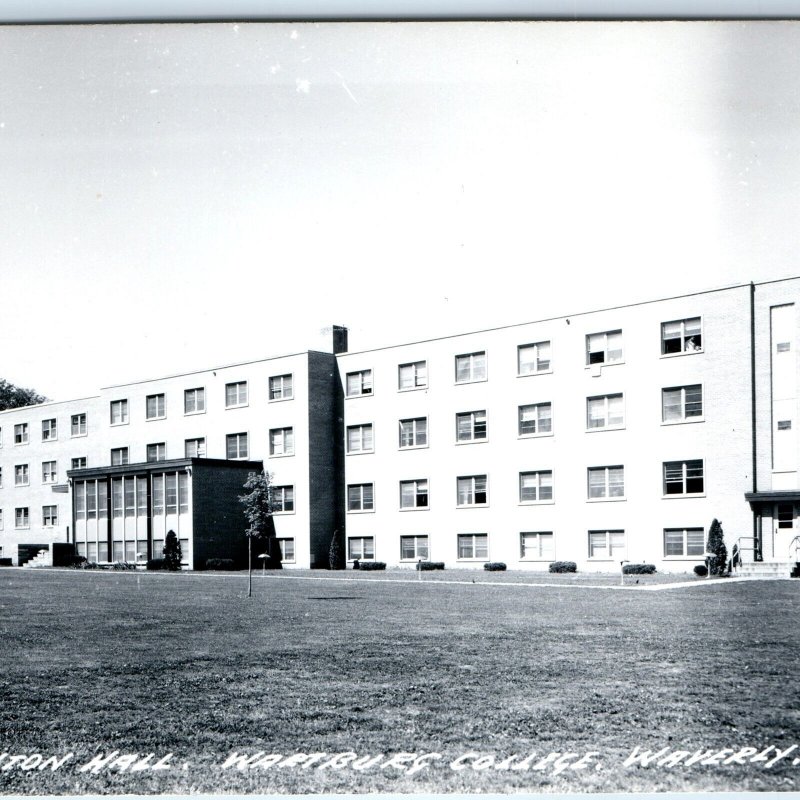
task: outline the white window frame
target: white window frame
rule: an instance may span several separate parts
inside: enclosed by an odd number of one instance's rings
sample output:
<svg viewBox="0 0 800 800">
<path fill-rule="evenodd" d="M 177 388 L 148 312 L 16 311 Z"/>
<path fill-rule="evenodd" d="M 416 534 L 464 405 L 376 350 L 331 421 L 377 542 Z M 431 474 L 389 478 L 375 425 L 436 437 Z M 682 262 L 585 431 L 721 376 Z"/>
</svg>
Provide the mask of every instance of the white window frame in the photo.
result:
<svg viewBox="0 0 800 800">
<path fill-rule="evenodd" d="M 229 409 L 245 407 L 249 405 L 249 392 L 247 380 L 227 382 L 225 385 L 225 408 Z M 229 401 L 229 389 L 231 390 L 230 395 L 236 395 Z"/>
<path fill-rule="evenodd" d="M 488 442 L 488 415 L 486 409 L 482 409 L 473 411 L 456 413 L 456 445 Z M 463 420 L 468 423 L 468 428 L 469 438 L 460 438 L 460 424 Z M 476 436 L 476 427 L 479 431 L 482 423 L 478 416 L 482 414 L 482 420 L 483 436 Z"/>
<path fill-rule="evenodd" d="M 156 393 L 151 395 L 146 395 L 146 412 L 145 417 L 146 421 L 160 420 L 166 418 L 166 393 Z M 151 414 L 151 400 L 155 406 L 154 413 Z"/>
<path fill-rule="evenodd" d="M 167 453 L 166 442 L 159 442 L 157 443 L 150 443 L 146 445 L 146 461 L 149 463 L 154 463 L 167 460 Z M 155 448 L 155 458 L 151 458 L 151 448 Z"/>
<path fill-rule="evenodd" d="M 517 376 L 520 377 L 552 373 L 552 340 L 543 340 L 526 344 L 518 345 L 517 350 Z M 528 350 L 532 350 L 533 356 L 533 360 L 523 360 L 523 356 Z M 540 351 L 546 348 L 547 358 L 543 359 Z M 523 368 L 529 364 L 534 368 Z"/>
<path fill-rule="evenodd" d="M 374 386 L 373 371 L 370 367 L 366 369 L 352 371 L 346 374 L 345 379 L 345 393 L 347 398 L 364 397 L 369 397 L 374 395 Z M 353 385 L 351 388 L 351 378 Z"/>
<path fill-rule="evenodd" d="M 702 422 L 705 420 L 705 398 L 704 385 L 701 381 L 697 383 L 666 387 L 661 388 L 661 399 L 662 425 L 687 424 Z M 666 411 L 667 407 L 665 403 L 667 392 L 676 392 L 680 390 L 680 406 L 681 414 L 680 418 L 670 419 L 666 419 Z M 700 392 L 700 409 L 701 413 L 698 415 L 687 416 L 687 406 L 686 393 L 687 389 L 692 389 L 699 386 Z"/>
<path fill-rule="evenodd" d="M 457 476 L 457 508 L 483 508 L 489 506 L 489 485 L 488 474 Z M 462 495 L 473 498 L 471 502 L 460 503 Z M 485 494 L 485 502 L 476 502 L 476 499 L 479 494 Z M 477 488 L 481 479 L 483 482 L 483 491 L 479 492 Z M 470 481 L 469 485 L 464 484 L 464 488 L 462 491 L 462 482 Z"/>
<path fill-rule="evenodd" d="M 519 491 L 519 505 L 532 505 L 551 504 L 555 502 L 554 495 L 554 478 L 552 470 L 529 470 L 519 472 L 519 481 L 518 485 Z M 534 488 L 536 493 L 536 499 L 524 499 L 523 494 L 525 487 L 523 485 L 523 480 L 532 476 L 535 486 L 526 488 Z M 549 488 L 549 496 L 542 497 L 542 491 L 545 490 L 545 496 Z M 549 478 L 549 486 L 545 484 Z"/>
<path fill-rule="evenodd" d="M 281 560 L 285 563 L 296 563 L 296 545 L 294 537 L 276 537 L 281 551 Z M 286 556 L 286 549 L 289 543 L 291 543 L 291 556 Z"/>
<path fill-rule="evenodd" d="M 86 412 L 71 415 L 71 438 L 86 436 L 88 428 L 87 420 L 88 418 Z"/>
<path fill-rule="evenodd" d="M 620 392 L 613 392 L 608 394 L 591 396 L 586 398 L 586 411 L 585 420 L 587 432 L 593 432 L 615 430 L 620 430 L 625 428 L 625 406 L 624 393 Z M 590 414 L 591 403 L 598 401 L 602 401 L 602 424 L 593 426 L 591 424 L 592 418 Z M 613 424 L 609 422 L 611 416 L 610 411 L 610 405 L 612 400 L 616 400 L 618 397 L 621 410 L 621 421 Z"/>
<path fill-rule="evenodd" d="M 480 532 L 478 533 L 458 533 L 456 541 L 457 547 L 456 556 L 458 561 L 489 561 L 489 537 L 487 532 Z M 472 555 L 461 555 L 463 547 L 461 542 L 466 543 L 469 539 L 469 545 Z M 477 554 L 478 550 L 479 540 L 484 540 L 479 543 L 485 545 L 485 555 L 481 555 Z"/>
<path fill-rule="evenodd" d="M 110 452 L 110 464 L 113 466 L 120 466 L 130 464 L 130 451 L 128 446 L 124 446 L 122 447 L 112 448 Z M 114 459 L 117 452 L 120 460 L 115 463 Z"/>
<path fill-rule="evenodd" d="M 293 385 L 294 387 L 293 373 L 282 374 L 270 376 L 268 380 L 268 402 L 278 402 L 290 400 L 294 398 Z"/>
<path fill-rule="evenodd" d="M 374 453 L 375 441 L 375 435 L 373 423 L 364 423 L 360 424 L 347 426 L 346 431 L 346 446 L 348 454 L 357 454 Z M 359 447 L 355 448 L 351 446 L 351 431 L 354 432 L 357 430 L 359 431 L 358 441 Z M 370 445 L 368 449 L 364 449 L 364 434 L 366 430 L 369 430 L 371 441 Z"/>
<path fill-rule="evenodd" d="M 42 461 L 42 484 L 56 484 L 58 477 L 58 468 L 56 460 Z"/>
<path fill-rule="evenodd" d="M 550 562 L 555 560 L 555 537 L 553 531 L 522 531 L 520 534 L 520 561 L 531 562 Z M 528 554 L 526 551 L 526 537 L 535 537 L 532 544 L 531 549 L 535 549 L 535 553 Z M 549 553 L 543 545 L 544 541 L 542 537 L 549 537 L 550 546 Z"/>
<path fill-rule="evenodd" d="M 553 405 L 551 401 L 525 404 L 518 406 L 518 438 L 532 438 L 548 436 L 553 436 Z M 536 428 L 534 432 L 523 432 L 523 415 L 526 409 L 534 409 L 534 417 L 533 422 Z M 541 423 L 546 420 L 549 420 L 549 430 L 541 430 Z M 549 409 L 549 417 L 542 417 L 541 412 L 545 408 Z"/>
<path fill-rule="evenodd" d="M 42 523 L 43 527 L 58 527 L 58 505 L 42 505 Z"/>
<path fill-rule="evenodd" d="M 660 330 L 661 357 L 668 358 L 683 355 L 692 355 L 703 352 L 704 348 L 703 325 L 702 316 L 695 316 L 686 318 L 666 321 L 661 323 Z M 665 333 L 666 326 L 680 325 L 680 333 L 678 337 L 673 336 L 666 338 Z M 669 352 L 666 351 L 666 341 L 680 339 L 680 350 Z M 687 324 L 696 321 L 698 322 L 699 333 L 695 333 L 691 331 L 687 334 Z M 699 336 L 700 340 L 699 347 L 695 341 L 694 346 L 690 345 L 691 340 Z"/>
<path fill-rule="evenodd" d="M 4 530 L 4 526 L 3 511 L 4 510 L 0 509 L 0 531 Z"/>
<path fill-rule="evenodd" d="M 625 358 L 624 349 L 624 342 L 622 336 L 622 328 L 586 334 L 585 344 L 586 354 L 586 367 L 601 365 L 604 366 L 624 363 Z M 616 349 L 609 349 L 609 337 L 619 335 L 620 341 L 618 358 L 610 359 L 609 354 L 616 352 Z M 591 340 L 596 337 L 603 337 L 602 349 L 592 349 Z M 602 354 L 602 359 L 592 357 L 597 354 Z"/>
<path fill-rule="evenodd" d="M 85 469 L 88 463 L 88 456 L 83 456 L 81 457 L 71 457 L 71 470 L 80 469 Z M 80 462 L 81 461 L 85 462 L 81 465 L 76 465 L 76 461 Z"/>
<path fill-rule="evenodd" d="M 30 528 L 30 507 L 15 507 L 15 529 L 21 530 Z M 20 524 L 20 520 L 22 517 L 22 524 Z M 24 512 L 21 515 L 20 512 Z"/>
<path fill-rule="evenodd" d="M 416 417 L 399 420 L 399 436 L 398 449 L 405 450 L 412 449 L 416 449 L 428 447 L 428 417 Z M 403 444 L 404 436 L 404 426 L 410 426 L 410 434 L 411 444 Z"/>
<path fill-rule="evenodd" d="M 49 418 L 42 421 L 42 428 L 41 432 L 42 438 L 42 442 L 55 441 L 58 439 L 58 429 L 57 418 Z"/>
<path fill-rule="evenodd" d="M 620 464 L 597 466 L 587 468 L 587 502 L 606 502 L 623 501 L 626 499 L 625 490 L 625 470 L 624 465 Z M 610 480 L 611 475 L 610 470 L 622 470 L 622 495 L 611 495 L 612 484 Z M 604 478 L 603 488 L 604 494 L 601 496 L 591 497 L 591 491 L 592 486 L 591 479 L 591 475 L 602 473 Z"/>
<path fill-rule="evenodd" d="M 184 415 L 191 415 L 206 413 L 206 406 L 205 387 L 196 387 L 184 390 Z M 190 397 L 194 408 L 193 410 L 187 410 Z M 198 407 L 198 397 L 201 398 L 201 407 Z"/>
<path fill-rule="evenodd" d="M 3 474 L 2 465 L 0 465 L 0 489 L 4 488 L 3 487 Z"/>
<path fill-rule="evenodd" d="M 418 360 L 420 361 L 408 362 L 398 365 L 398 391 L 402 392 L 423 389 L 428 387 L 428 373 L 426 360 Z M 403 371 L 406 370 L 410 372 L 412 385 L 403 387 Z"/>
<path fill-rule="evenodd" d="M 693 526 L 685 528 L 664 528 L 662 541 L 663 549 L 663 556 L 665 560 L 688 560 L 695 561 L 702 560 L 704 556 L 706 548 L 706 533 L 704 528 L 699 526 Z M 669 554 L 667 551 L 667 538 L 668 534 L 681 534 L 681 554 Z M 700 535 L 699 545 L 696 541 L 693 546 L 697 552 L 689 554 L 689 534 Z"/>
<path fill-rule="evenodd" d="M 249 456 L 249 432 L 235 432 L 237 433 L 226 434 L 225 445 L 226 460 L 247 460 Z M 237 456 L 229 456 L 230 449 L 228 444 L 235 438 Z M 244 441 L 244 446 L 245 452 L 243 456 L 241 453 L 242 449 L 241 442 Z"/>
<path fill-rule="evenodd" d="M 347 536 L 347 561 L 351 562 L 357 559 L 360 561 L 374 561 L 376 554 L 376 542 L 374 536 Z M 372 552 L 370 555 L 366 555 L 366 543 L 371 542 Z M 358 548 L 354 548 L 355 543 L 359 543 Z"/>
<path fill-rule="evenodd" d="M 25 487 L 30 485 L 30 471 L 29 464 L 25 463 L 26 464 L 18 464 L 14 465 L 14 483 L 15 487 Z"/>
<path fill-rule="evenodd" d="M 273 458 L 289 457 L 295 455 L 295 443 L 294 428 L 290 426 L 269 429 L 269 455 Z"/>
<path fill-rule="evenodd" d="M 14 442 L 15 446 L 21 446 L 29 444 L 30 439 L 29 428 L 29 423 L 25 422 L 26 423 L 19 423 L 14 425 Z"/>
<path fill-rule="evenodd" d="M 700 459 L 678 459 L 662 462 L 662 491 L 663 497 L 668 499 L 673 498 L 704 497 L 706 493 L 706 485 L 705 462 L 701 457 Z M 689 479 L 689 465 L 693 465 L 693 469 L 695 469 L 699 462 L 701 474 L 700 477 L 703 484 L 702 490 L 698 492 L 688 492 L 687 487 Z M 678 485 L 678 481 L 673 479 L 668 481 L 667 476 L 668 465 L 674 469 L 676 465 L 679 465 L 681 470 L 681 477 L 680 484 L 683 490 L 679 492 L 668 492 L 667 490 L 669 485 Z M 695 475 L 691 477 L 696 480 L 698 476 Z"/>
<path fill-rule="evenodd" d="M 480 350 L 472 352 L 460 354 L 455 356 L 455 383 L 459 385 L 462 384 L 481 382 L 488 380 L 488 355 L 486 350 Z M 459 379 L 460 367 L 461 363 L 467 366 L 467 376 Z M 482 366 L 479 360 L 482 358 Z"/>
<path fill-rule="evenodd" d="M 109 407 L 110 409 L 110 425 L 113 426 L 124 425 L 129 424 L 129 408 L 127 399 L 120 399 L 118 400 L 110 401 Z M 119 418 L 115 422 L 115 416 Z M 116 410 L 118 413 L 114 414 Z"/>
<path fill-rule="evenodd" d="M 277 485 L 271 486 L 271 494 L 270 496 L 273 514 L 286 515 L 295 513 L 296 504 L 295 501 L 295 486 L 286 484 L 288 485 Z M 291 504 L 291 508 L 287 508 L 287 504 Z"/>
<path fill-rule="evenodd" d="M 365 483 L 356 483 L 347 485 L 347 513 L 374 513 L 375 509 L 375 490 L 374 483 L 369 482 Z M 369 488 L 369 499 L 365 498 L 367 487 Z M 351 507 L 351 498 L 355 499 L 354 507 Z"/>
<path fill-rule="evenodd" d="M 428 534 L 402 534 L 400 537 L 400 561 L 405 563 L 416 562 L 422 560 L 427 561 L 430 557 L 430 539 Z M 404 556 L 404 543 L 412 543 L 413 556 Z"/>
<path fill-rule="evenodd" d="M 408 479 L 399 481 L 399 508 L 401 512 L 428 510 L 430 507 L 430 483 L 428 478 Z M 413 501 L 411 505 L 404 505 L 404 488 L 409 488 L 412 490 L 408 495 Z M 419 502 L 424 497 L 424 503 Z"/>
<path fill-rule="evenodd" d="M 587 557 L 589 561 L 619 561 L 624 560 L 627 553 L 627 539 L 624 529 L 611 529 L 607 530 L 589 530 L 587 538 Z M 600 556 L 592 555 L 592 535 L 605 535 L 605 555 Z M 613 541 L 614 537 L 618 541 L 621 536 L 622 541 L 622 545 L 615 545 Z"/>
</svg>

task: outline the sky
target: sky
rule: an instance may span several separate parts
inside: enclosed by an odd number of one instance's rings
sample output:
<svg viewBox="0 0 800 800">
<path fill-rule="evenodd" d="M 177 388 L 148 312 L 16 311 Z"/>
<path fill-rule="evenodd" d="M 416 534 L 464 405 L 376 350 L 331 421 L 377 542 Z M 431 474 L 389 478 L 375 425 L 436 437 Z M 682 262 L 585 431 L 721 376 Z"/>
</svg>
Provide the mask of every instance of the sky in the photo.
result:
<svg viewBox="0 0 800 800">
<path fill-rule="evenodd" d="M 331 350 L 330 325 L 346 325 L 354 351 L 799 273 L 800 217 L 800 22 L 238 23 L 0 27 L 0 376 L 57 400 L 91 395 L 104 386 L 311 349 Z"/>
</svg>

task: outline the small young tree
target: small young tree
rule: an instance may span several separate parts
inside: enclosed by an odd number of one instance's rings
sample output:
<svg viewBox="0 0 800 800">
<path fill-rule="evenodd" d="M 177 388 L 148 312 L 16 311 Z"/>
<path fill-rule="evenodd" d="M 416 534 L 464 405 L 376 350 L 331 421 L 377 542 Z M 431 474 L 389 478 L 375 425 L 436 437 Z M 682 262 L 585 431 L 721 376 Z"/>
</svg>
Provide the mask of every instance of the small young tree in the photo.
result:
<svg viewBox="0 0 800 800">
<path fill-rule="evenodd" d="M 342 550 L 339 533 L 338 529 L 334 531 L 329 548 L 329 569 L 334 570 L 342 569 L 344 567 Z"/>
<path fill-rule="evenodd" d="M 174 531 L 170 529 L 166 536 L 163 550 L 164 564 L 165 569 L 171 571 L 180 571 L 181 567 L 182 553 L 180 544 Z"/>
<path fill-rule="evenodd" d="M 248 527 L 245 533 L 248 539 L 248 597 L 252 596 L 252 545 L 253 539 L 263 539 L 268 537 L 270 532 L 275 530 L 272 523 L 271 475 L 265 472 L 259 473 L 250 472 L 244 487 L 249 493 L 239 496 L 239 501 L 244 505 L 244 514 L 248 522 Z M 272 545 L 278 546 L 277 541 L 268 542 L 268 553 L 274 553 Z"/>
<path fill-rule="evenodd" d="M 724 536 L 721 522 L 715 518 L 710 526 L 706 548 L 707 553 L 712 554 L 708 562 L 708 567 L 710 575 L 722 575 L 726 573 L 727 563 L 727 549 L 724 542 Z"/>
</svg>

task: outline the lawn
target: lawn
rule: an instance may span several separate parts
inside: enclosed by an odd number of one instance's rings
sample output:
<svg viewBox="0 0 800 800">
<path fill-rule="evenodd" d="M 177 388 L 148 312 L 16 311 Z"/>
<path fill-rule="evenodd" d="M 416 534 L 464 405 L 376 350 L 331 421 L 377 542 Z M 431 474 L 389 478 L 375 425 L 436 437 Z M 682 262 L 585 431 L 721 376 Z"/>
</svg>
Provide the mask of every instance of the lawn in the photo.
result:
<svg viewBox="0 0 800 800">
<path fill-rule="evenodd" d="M 372 575 L 296 572 L 253 577 L 254 597 L 246 599 L 246 575 L 0 570 L 0 751 L 0 792 L 18 794 L 145 793 L 558 792 L 794 790 L 800 773 L 800 698 L 797 688 L 799 581 L 692 581 L 680 588 L 642 592 L 645 581 L 627 591 L 592 588 L 590 579 L 562 577 L 545 587 L 512 585 L 546 580 L 545 575 L 456 573 L 416 580 L 415 573 Z M 140 756 L 100 768 L 81 770 L 93 756 L 115 752 Z M 660 764 L 624 766 L 636 747 L 661 752 Z M 253 757 L 248 769 L 224 766 L 233 752 Z M 65 758 L 59 769 L 37 768 L 37 757 Z M 313 577 L 347 577 L 349 581 L 299 580 Z M 610 586 L 620 581 L 614 576 L 593 581 Z"/>
</svg>

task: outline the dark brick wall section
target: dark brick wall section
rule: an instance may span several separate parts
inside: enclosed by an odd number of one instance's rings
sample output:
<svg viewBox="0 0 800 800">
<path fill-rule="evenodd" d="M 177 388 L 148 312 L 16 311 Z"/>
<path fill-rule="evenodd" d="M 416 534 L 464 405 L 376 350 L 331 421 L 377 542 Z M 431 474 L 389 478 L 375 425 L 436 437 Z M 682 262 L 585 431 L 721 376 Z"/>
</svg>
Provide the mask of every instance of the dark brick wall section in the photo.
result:
<svg viewBox="0 0 800 800">
<path fill-rule="evenodd" d="M 308 352 L 309 418 L 310 555 L 312 568 L 329 568 L 328 553 L 334 531 L 338 530 L 340 537 L 344 536 L 344 493 L 343 392 L 334 355 L 320 352 Z"/>
</svg>

